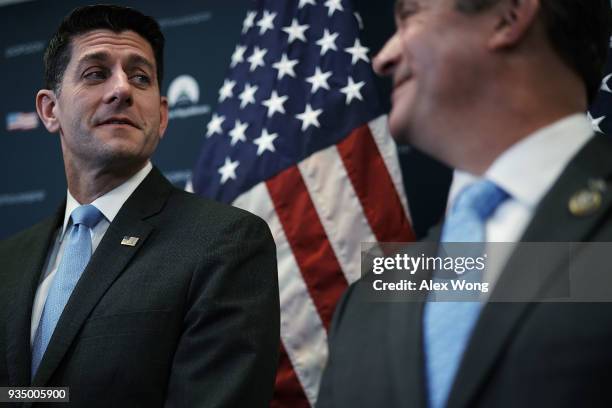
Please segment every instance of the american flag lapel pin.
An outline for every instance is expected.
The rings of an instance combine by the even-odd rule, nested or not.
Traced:
[[[136,245],[139,240],[139,238],[138,237],[124,236],[121,242],[121,245],[129,246],[133,247],[136,246]]]

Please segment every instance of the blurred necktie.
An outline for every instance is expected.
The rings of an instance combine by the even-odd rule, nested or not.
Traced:
[[[92,253],[91,230],[104,216],[94,205],[84,205],[76,208],[71,214],[72,224],[65,249],[58,269],[49,290],[48,295],[34,339],[32,347],[32,361],[31,372],[33,378],[39,366],[57,323],[68,300],[81,275],[88,263]]]
[[[477,319],[482,304],[478,301],[448,302],[429,301],[425,304],[424,315],[424,342],[429,408],[440,408],[445,405],[464,350]],[[485,243],[485,223],[499,205],[508,198],[508,194],[490,180],[481,180],[469,186],[459,194],[454,205],[445,221],[441,239],[441,243],[464,242]],[[461,246],[467,249],[470,246]]]

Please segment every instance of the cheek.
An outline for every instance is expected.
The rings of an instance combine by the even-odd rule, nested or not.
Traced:
[[[143,110],[144,118],[148,126],[153,127],[158,126],[160,121],[160,108],[159,104],[151,103],[143,106]]]

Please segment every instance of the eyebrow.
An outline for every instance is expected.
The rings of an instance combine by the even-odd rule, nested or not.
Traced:
[[[394,6],[394,14],[397,15],[398,15],[400,11],[403,6],[403,0],[396,0]]]
[[[394,6],[394,11],[395,15],[399,15],[402,11],[402,9],[406,6],[410,6],[414,7],[418,6],[418,2],[414,0],[396,0]]]
[[[91,62],[100,62],[102,63],[110,61],[110,54],[103,51],[85,54],[79,61],[77,67],[80,69],[84,65]],[[142,65],[146,66],[151,72],[155,73],[155,69],[153,64],[147,59],[140,55],[136,54],[131,54],[128,56],[127,65],[128,67],[132,67]]]

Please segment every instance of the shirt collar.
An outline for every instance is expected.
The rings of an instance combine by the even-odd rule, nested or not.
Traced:
[[[533,209],[548,191],[574,156],[594,135],[591,125],[585,114],[575,114],[564,118],[534,132],[512,146],[500,155],[488,169],[483,177],[492,181],[509,193],[512,198]],[[449,209],[460,190],[475,181],[480,177],[461,171],[456,171],[453,180],[449,194]]]
[[[147,161],[146,165],[140,170],[126,181],[112,190],[94,200],[91,204],[98,208],[110,224],[112,222],[123,205],[134,191],[146,177],[152,169],[151,161]],[[67,196],[65,214],[62,232],[62,240],[68,226],[72,211],[81,205],[71,194],[67,189]]]

